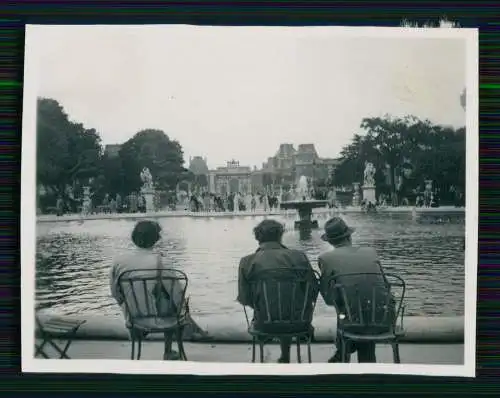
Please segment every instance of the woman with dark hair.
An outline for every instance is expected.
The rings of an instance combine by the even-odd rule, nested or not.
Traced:
[[[142,269],[145,277],[151,276],[153,271],[163,268],[162,256],[154,252],[153,248],[161,238],[161,227],[156,221],[139,221],[135,226],[130,237],[136,247],[130,252],[117,258],[114,263],[111,271],[110,282],[111,293],[122,309],[127,325],[130,326],[129,320],[129,316],[125,302],[139,302],[138,306],[146,306],[150,297],[141,297],[146,293],[144,289],[138,289],[134,292],[130,287],[127,291],[123,291],[118,284],[119,276],[127,271],[137,271],[134,276],[141,276]],[[172,297],[168,297],[164,293],[160,298],[161,302],[161,306],[165,305],[169,308],[179,309],[183,306],[187,307],[186,303],[183,299],[183,292],[184,288],[181,283],[172,281],[171,283],[176,283],[168,289]],[[165,336],[164,360],[175,360],[179,359],[179,354],[172,349],[173,332],[165,332]],[[148,287],[149,293],[155,297],[156,284],[151,284],[151,288]],[[173,312],[172,316],[177,315]]]

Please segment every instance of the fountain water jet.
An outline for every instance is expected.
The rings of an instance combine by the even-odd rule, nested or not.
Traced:
[[[328,204],[328,200],[315,200],[310,198],[307,180],[306,176],[301,176],[298,182],[296,192],[297,195],[296,200],[289,201],[285,201],[279,204],[281,209],[295,209],[298,211],[299,219],[294,224],[294,228],[303,231],[319,228],[317,220],[312,220],[312,209],[315,208],[324,207]]]

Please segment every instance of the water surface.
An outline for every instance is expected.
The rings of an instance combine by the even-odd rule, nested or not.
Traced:
[[[386,270],[401,276],[407,284],[406,315],[464,315],[464,255],[463,242],[465,229],[463,224],[419,224],[412,221],[408,215],[381,215],[352,214],[343,216],[346,222],[356,228],[352,243],[375,246]],[[36,299],[39,306],[52,308],[63,314],[119,314],[120,310],[109,294],[109,271],[114,257],[131,249],[130,236],[135,220],[95,220],[82,222],[42,223],[37,224]],[[171,266],[183,270],[189,277],[189,291],[192,312],[200,316],[208,316],[213,313],[242,316],[242,307],[236,302],[238,262],[241,257],[254,251],[256,246],[251,229],[265,217],[241,216],[235,217],[229,216],[220,218],[184,217],[159,219],[163,232],[163,240],[157,248],[165,253]],[[318,255],[331,247],[320,239],[320,230],[312,232],[309,238],[301,240],[298,232],[292,230],[295,215],[275,217],[288,225],[283,244],[305,251],[315,267]],[[320,298],[316,312],[319,316],[326,311],[331,311]],[[326,214],[317,216],[322,227],[327,218]]]

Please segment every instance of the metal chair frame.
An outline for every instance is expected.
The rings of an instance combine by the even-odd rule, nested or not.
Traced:
[[[45,359],[50,359],[49,355],[43,350],[47,344],[54,348],[59,355],[59,359],[70,359],[67,352],[80,326],[86,322],[85,320],[66,320],[55,317],[44,322],[41,321],[37,314],[35,314],[35,320],[42,342],[39,344],[35,342],[35,357],[40,355]],[[61,347],[55,343],[55,339],[65,340],[65,346]]]
[[[132,343],[131,352],[131,360],[135,359],[140,360],[142,351],[142,341],[150,333],[170,332],[175,331],[177,343],[181,360],[188,361],[183,344],[183,332],[188,320],[189,310],[188,302],[186,299],[186,293],[188,285],[188,278],[186,274],[179,270],[167,268],[156,269],[151,269],[131,270],[121,273],[118,278],[118,287],[124,298],[126,310],[129,315],[129,321],[126,327],[129,329]],[[155,304],[148,297],[148,282],[154,282],[155,287],[162,287],[166,290],[163,282],[170,281],[172,289],[175,283],[179,282],[183,283],[182,294],[182,299],[180,308],[176,308],[176,312],[174,316],[176,321],[174,326],[168,327],[148,327],[141,325],[141,321],[152,320],[171,319],[173,314],[161,314]],[[147,313],[141,312],[137,295],[134,285],[136,283],[140,283],[144,297]],[[133,302],[138,313],[132,314],[130,304],[127,300],[127,296],[123,293],[126,285],[131,289]],[[135,345],[137,341],[137,354],[135,357]],[[133,276],[133,274],[138,272],[143,275]],[[172,290],[166,292],[171,296]],[[152,276],[144,276],[146,275],[150,272]]]
[[[264,363],[264,347],[266,343],[276,338],[290,338],[293,344],[293,339],[295,339],[297,351],[297,360],[301,364],[301,351],[300,349],[301,341],[305,340],[307,345],[308,361],[311,364],[312,358],[310,345],[313,339],[314,329],[312,325],[312,319],[319,291],[319,274],[316,270],[302,269],[278,268],[276,269],[263,271],[252,277],[251,286],[252,297],[254,312],[258,305],[254,292],[261,290],[263,293],[264,302],[266,309],[266,319],[261,326],[265,326],[272,330],[272,327],[283,327],[292,326],[295,324],[308,324],[307,329],[302,331],[286,333],[280,332],[266,332],[258,330],[250,319],[245,306],[243,306],[249,333],[252,337],[252,362],[254,363],[256,359],[256,345],[258,340],[259,346],[260,362]],[[300,319],[283,319],[282,309],[281,288],[281,283],[293,284],[292,290],[291,317],[295,314],[295,300],[298,284],[305,283],[305,287],[304,300],[300,314]],[[278,319],[272,319],[268,294],[269,281],[277,283],[278,303]],[[299,277],[290,273],[303,273],[303,276]],[[309,304],[311,311],[306,311]],[[315,289],[310,293],[310,288]]]
[[[345,308],[340,309],[335,305],[337,313],[337,327],[340,340],[337,344],[340,344],[341,358],[342,362],[346,363],[350,363],[350,355],[347,349],[347,345],[349,341],[354,342],[388,343],[392,345],[394,363],[400,363],[399,342],[399,338],[404,335],[404,328],[403,324],[404,314],[404,308],[403,303],[406,291],[406,285],[404,280],[397,275],[388,273],[383,274],[375,273],[345,273],[332,276],[327,281],[328,285],[328,293],[335,291],[340,291],[341,297],[344,302]],[[360,283],[347,284],[337,280],[352,277],[359,277],[362,276],[382,276],[387,291],[384,315],[381,323],[377,323],[375,318],[376,314],[376,290],[381,285],[376,285],[372,287],[371,301],[365,297],[365,303],[361,303],[361,298],[357,294],[357,308],[359,316],[359,323],[355,322],[346,290],[358,287]],[[361,334],[350,332],[345,330],[346,326],[360,326],[365,328],[376,327],[388,327],[388,331],[380,334]],[[371,305],[371,315],[368,319],[363,317],[363,309],[367,303]],[[392,296],[391,291],[392,286],[401,288],[401,293],[397,299]],[[393,319],[389,319],[391,304],[392,299],[396,305],[396,309]],[[345,317],[341,320],[341,314]],[[398,326],[398,319],[401,320]]]

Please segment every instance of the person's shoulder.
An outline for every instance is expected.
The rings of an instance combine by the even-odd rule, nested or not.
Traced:
[[[303,259],[308,259],[307,255],[303,250],[285,248],[284,250],[288,251],[293,257]]]
[[[292,254],[302,256],[300,255],[305,255],[305,252],[301,250],[284,247],[283,250],[287,251]]]
[[[375,248],[370,246],[358,246],[357,249],[358,251],[363,253],[364,254],[374,256],[376,257],[377,256],[377,252]]]
[[[332,249],[325,251],[321,253],[318,257],[319,260],[324,260],[329,258],[333,256],[335,256],[335,250],[330,250]]]
[[[242,257],[240,260],[240,265],[244,266],[250,264],[255,257],[255,253],[252,253]]]
[[[132,262],[130,262],[130,255],[124,254],[123,254],[116,256],[113,260],[113,261],[111,269],[111,274],[116,278],[118,278],[124,272],[129,270],[130,266],[128,265]]]

